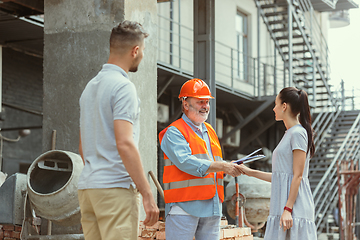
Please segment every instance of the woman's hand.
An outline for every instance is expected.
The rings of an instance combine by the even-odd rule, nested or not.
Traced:
[[[224,166],[223,171],[227,174],[233,176],[231,177],[236,177],[241,175],[244,174],[239,165],[235,164],[231,162],[230,163],[228,162],[224,162]]]
[[[292,216],[290,212],[286,210],[284,210],[282,215],[280,219],[280,228],[283,227],[284,231],[288,230],[289,229],[293,226],[293,220]]]
[[[243,173],[244,174],[248,176],[251,176],[250,173],[252,169],[251,169],[243,164],[239,164],[241,165],[238,165]]]
[[[237,165],[241,172],[246,175],[252,177],[259,178],[257,179],[263,180],[269,182],[271,182],[272,173],[259,171],[260,170],[255,170],[248,167],[243,164],[238,165],[234,163],[231,164]]]

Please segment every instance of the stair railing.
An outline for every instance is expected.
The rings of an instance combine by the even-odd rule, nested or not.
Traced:
[[[324,175],[319,182],[316,187],[313,193],[315,208],[316,209],[315,214],[316,223],[317,227],[319,227],[323,219],[326,212],[337,193],[336,187],[337,187],[335,178],[337,173],[337,168],[335,164],[340,160],[346,159],[346,154],[348,158],[349,156],[357,156],[359,148],[352,145],[355,145],[359,143],[360,139],[359,126],[360,128],[360,113],[358,115],[341,145],[335,156]]]
[[[340,100],[336,98],[335,104],[334,106],[330,100],[328,101],[328,105],[322,108],[322,110],[317,116],[314,121],[312,125],[315,133],[314,139],[315,149],[319,149],[320,145],[324,140],[337,118],[341,112],[341,100]]]
[[[321,227],[322,220],[326,217],[326,213],[327,213],[330,206],[338,195],[337,186],[337,181],[336,177],[337,171],[335,166],[335,170],[332,170],[330,176],[329,174],[329,179],[332,180],[331,185],[326,188],[326,192],[322,198],[322,201],[318,204],[320,205],[315,205],[316,212],[315,213],[315,219],[319,219],[316,221],[316,225],[319,231],[320,232],[321,232],[320,225]],[[352,142],[352,149],[349,151],[345,151],[345,155],[349,155],[347,157],[343,155],[343,157],[338,159],[356,159],[356,157],[359,152],[359,147],[358,142],[359,144],[360,138],[359,131],[356,131],[357,134],[353,134],[353,139],[349,141]]]
[[[329,50],[326,38],[324,36],[321,30],[321,28],[316,16],[315,15],[315,11],[310,0],[299,0],[298,3],[299,3],[299,7],[303,13],[304,18],[306,25],[307,26],[309,30],[310,36],[313,40],[314,44],[316,47],[315,48],[318,52],[318,56],[323,58],[320,59],[324,66],[326,66],[325,77],[327,78],[329,75]]]

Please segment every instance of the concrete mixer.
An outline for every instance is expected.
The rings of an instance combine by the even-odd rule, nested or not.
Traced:
[[[37,215],[55,222],[60,225],[72,226],[70,225],[80,224],[80,209],[78,201],[77,188],[77,183],[83,167],[83,163],[80,155],[68,151],[52,150],[41,155],[33,162],[29,168],[27,175],[27,186],[28,194],[31,204]]]
[[[53,150],[40,155],[31,165],[28,170],[27,175],[21,174],[15,174],[6,180],[0,190],[1,195],[5,198],[3,202],[7,209],[0,209],[4,213],[0,219],[0,224],[3,223],[17,225],[22,225],[22,239],[33,240],[51,239],[64,240],[84,239],[80,229],[80,210],[77,193],[77,183],[83,167],[83,163],[80,155],[71,152],[58,150]],[[43,226],[48,228],[47,236],[39,233],[40,227],[43,231]],[[51,237],[51,227],[53,224],[56,228]]]
[[[251,177],[244,175],[242,175],[238,177],[237,176],[239,185],[239,192],[245,199],[244,203],[245,219],[245,224],[252,228],[255,231],[263,226],[266,221],[269,214],[270,206],[271,183]],[[236,191],[235,186],[235,178],[232,178],[229,183],[226,187],[226,192],[225,201],[228,215],[235,220],[235,203],[236,199],[235,194]]]

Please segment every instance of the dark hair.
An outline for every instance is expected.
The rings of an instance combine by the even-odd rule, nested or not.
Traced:
[[[308,101],[307,93],[305,91],[292,87],[288,87],[281,90],[279,94],[279,97],[282,103],[286,103],[290,105],[290,108],[293,114],[293,115],[297,116],[299,113],[299,120],[302,126],[306,129],[308,137],[308,143],[307,154],[310,150],[310,156],[312,157],[314,155],[315,151],[314,138],[313,140],[314,135],[314,131],[311,125],[311,121],[310,108]]]
[[[133,47],[133,46],[141,44],[141,43],[149,34],[145,32],[141,24],[137,22],[126,20],[122,22],[117,26],[113,28],[110,37],[110,48],[115,50],[118,51],[122,51],[127,50]]]

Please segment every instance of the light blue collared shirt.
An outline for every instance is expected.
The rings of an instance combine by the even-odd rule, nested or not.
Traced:
[[[207,175],[206,172],[212,162],[204,159],[200,159],[192,155],[189,145],[185,138],[177,128],[173,126],[169,127],[164,136],[161,143],[161,149],[174,164],[181,170],[189,174],[199,177],[203,177]],[[216,188],[216,194],[212,199],[206,200],[200,200],[172,203],[165,204],[165,217],[168,214],[172,206],[177,205],[192,216],[199,217],[222,216],[222,205]],[[210,157],[213,158],[211,148],[210,141],[205,123],[202,123],[201,128],[193,124],[189,118],[183,113],[182,118],[191,128],[197,135],[205,141]],[[216,179],[216,172],[215,177]]]

